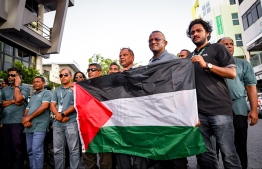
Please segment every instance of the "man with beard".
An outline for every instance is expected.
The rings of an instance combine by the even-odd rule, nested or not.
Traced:
[[[74,105],[74,96],[73,92],[71,88],[72,72],[68,69],[65,68],[60,71],[60,80],[62,84],[60,87],[56,88],[53,94],[50,105],[50,109],[55,116],[53,124],[53,141],[54,153],[55,169],[65,169],[65,149],[66,141],[68,146],[70,155],[69,160],[70,158],[70,168],[76,169],[79,168],[80,157],[79,146],[79,140],[78,127],[76,119],[77,114]]]
[[[21,83],[22,75],[22,71],[17,68],[8,68],[8,81],[10,85],[2,89],[2,104],[3,112],[2,110],[1,128],[2,126],[1,137],[3,146],[1,154],[2,160],[1,159],[2,164],[0,168],[23,168],[23,158],[24,140],[22,120],[23,114],[26,108],[28,96],[30,95],[30,90],[29,86],[25,85],[26,84]]]
[[[211,44],[208,42],[211,36],[212,28],[209,23],[201,19],[196,19],[190,23],[187,31],[187,35],[192,41],[196,45],[196,49],[189,56],[194,64],[195,74],[195,80],[197,96],[199,118],[201,123],[200,130],[205,142],[207,151],[199,156],[199,164],[202,169],[214,169],[218,168],[218,162],[216,154],[215,140],[216,140],[221,150],[223,163],[225,168],[236,169],[241,169],[240,161],[235,149],[234,142],[233,114],[232,109],[232,103],[228,88],[224,78],[234,79],[236,76],[235,64],[233,58],[226,48],[219,44]]]
[[[256,85],[257,83],[253,68],[250,63],[245,60],[233,57],[236,65],[237,77],[234,79],[226,79],[229,89],[233,104],[232,108],[234,112],[233,120],[234,124],[235,134],[235,146],[241,162],[242,169],[246,169],[248,167],[247,146],[247,136],[248,122],[250,119],[250,126],[255,125],[258,121],[258,116],[257,107],[258,101]],[[230,37],[225,37],[216,42],[226,46],[232,56],[234,52],[234,42]],[[251,110],[248,110],[248,106],[246,102],[246,94],[250,102],[250,106]]]

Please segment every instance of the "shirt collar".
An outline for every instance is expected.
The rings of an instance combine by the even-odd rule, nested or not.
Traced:
[[[149,61],[149,63],[153,62],[157,60],[161,60],[165,55],[167,52],[167,50],[163,51],[157,58],[154,58],[154,55]]]
[[[194,53],[197,54],[204,48],[209,46],[210,44],[210,42],[207,43],[207,44],[198,51],[196,47],[195,51],[194,49]]]

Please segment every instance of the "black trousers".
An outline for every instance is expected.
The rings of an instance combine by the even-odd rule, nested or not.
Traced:
[[[3,169],[9,169],[13,168],[15,169],[19,169],[23,168],[23,155],[24,151],[23,151],[25,144],[24,145],[25,142],[23,132],[24,127],[23,126],[21,123],[16,123],[14,124],[3,124],[3,125],[1,129],[1,136],[2,145],[5,145],[3,146],[2,146],[1,159],[2,157],[1,162],[2,162],[0,168]]]
[[[242,169],[246,169],[248,165],[247,148],[247,137],[248,127],[247,116],[235,115],[234,114],[233,120],[235,132],[235,145],[237,153],[239,156],[241,162],[242,168]]]

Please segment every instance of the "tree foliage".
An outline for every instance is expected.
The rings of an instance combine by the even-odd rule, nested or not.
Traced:
[[[40,75],[40,72],[37,70],[33,68],[29,68],[25,67],[22,63],[17,61],[12,64],[12,67],[14,67],[18,68],[22,70],[22,83],[31,84],[32,84],[34,77]],[[7,78],[7,72],[5,71],[1,71],[0,74],[0,78],[4,79]]]
[[[113,60],[109,58],[105,58],[99,54],[95,54],[90,58],[88,60],[89,64],[93,63],[97,63],[101,65],[102,69],[102,75],[106,75],[108,73],[110,65],[113,62],[115,62],[119,64],[118,60]]]

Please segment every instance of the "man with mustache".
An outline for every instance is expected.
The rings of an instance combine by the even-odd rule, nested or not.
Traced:
[[[225,168],[236,169],[241,169],[241,164],[234,145],[234,135],[233,118],[232,103],[228,88],[224,78],[234,79],[236,76],[235,63],[232,56],[225,47],[219,44],[210,44],[209,41],[211,36],[212,28],[209,23],[201,19],[195,19],[190,24],[187,31],[187,35],[192,41],[196,45],[196,49],[188,56],[194,64],[195,74],[195,79],[198,107],[198,112],[201,125],[199,127],[205,142],[207,151],[199,156],[198,166],[199,164],[202,169],[218,169],[218,162],[216,154],[215,140],[216,140],[221,150],[223,163]]]

